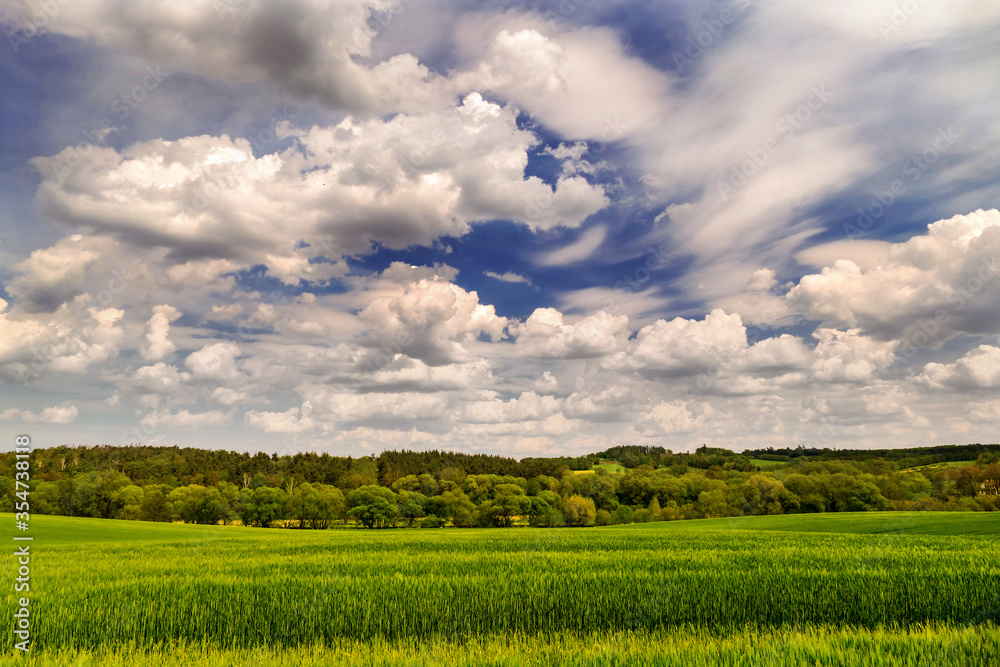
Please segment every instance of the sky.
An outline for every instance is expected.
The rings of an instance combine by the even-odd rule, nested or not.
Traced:
[[[617,445],[660,445],[679,453],[705,444],[737,450],[770,447],[888,448],[998,441],[1000,410],[1000,4],[972,0],[710,1],[234,0],[51,0],[0,0],[0,422],[5,433],[30,434],[35,446],[143,443],[289,454],[303,450],[358,457],[388,449],[439,449],[520,457],[585,454]]]

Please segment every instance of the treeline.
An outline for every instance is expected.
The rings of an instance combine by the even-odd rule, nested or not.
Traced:
[[[1000,444],[978,444],[952,445],[915,448],[860,450],[841,450],[825,448],[770,448],[755,450],[748,450],[742,453],[749,457],[769,461],[820,460],[845,460],[862,461],[874,459],[881,459],[898,462],[905,467],[922,466],[945,462],[954,462],[976,460],[980,454],[1000,452]]]
[[[138,485],[161,484],[173,487],[193,484],[214,486],[223,480],[246,488],[253,480],[271,486],[283,486],[294,480],[352,488],[368,484],[390,485],[400,478],[412,474],[453,475],[488,474],[530,477],[542,474],[559,477],[567,470],[586,470],[591,468],[591,457],[565,458],[526,458],[521,460],[493,455],[432,451],[387,451],[377,456],[352,458],[306,452],[280,456],[261,453],[251,454],[222,450],[171,447],[102,445],[90,447],[74,447],[62,446],[35,450],[32,455],[32,479],[50,481],[110,470],[120,471]],[[0,469],[13,469],[13,452],[0,454]]]
[[[35,513],[156,521],[180,521],[205,524],[238,522],[248,526],[281,526],[318,529],[344,525],[383,528],[401,526],[588,526],[652,521],[784,513],[892,510],[1000,510],[1000,447],[982,449],[972,465],[906,468],[899,459],[870,456],[863,461],[801,456],[764,472],[746,457],[723,449],[702,447],[692,454],[678,454],[656,447],[615,448],[589,457],[515,460],[503,457],[442,452],[386,452],[377,457],[333,457],[306,453],[283,457],[181,448],[129,447],[52,448],[33,451],[31,509]],[[14,455],[0,456],[2,494],[5,507],[14,506]],[[578,469],[612,459],[644,461],[626,472]]]

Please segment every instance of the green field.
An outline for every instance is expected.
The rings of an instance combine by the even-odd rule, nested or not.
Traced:
[[[1000,647],[1000,593],[999,515],[980,513],[874,513],[753,517],[580,529],[355,530],[309,531],[159,524],[49,516],[33,516],[32,603],[35,644],[29,661],[7,656],[0,664],[218,665],[355,664],[474,665],[487,664],[686,665],[885,664],[988,665]],[[5,599],[9,619],[13,612],[14,594],[9,586]]]
[[[975,465],[977,461],[973,460],[966,460],[964,461],[954,461],[931,464],[903,469],[906,472],[939,470],[953,468],[960,468]]]
[[[680,522],[635,524],[619,527],[620,529],[659,530],[724,529],[735,530],[876,534],[948,535],[959,536],[1000,536],[1000,514],[981,512],[868,512],[864,513],[831,513],[736,517],[732,518],[692,520]]]
[[[773,461],[760,459],[750,458],[749,462],[757,466],[762,470],[766,470],[774,468],[781,466],[786,465],[786,462],[778,461]]]

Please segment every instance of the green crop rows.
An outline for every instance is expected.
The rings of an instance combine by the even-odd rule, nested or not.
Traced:
[[[107,533],[103,542],[77,540],[80,519],[38,516],[32,589],[36,660],[59,660],[69,652],[149,651],[162,654],[178,640],[201,651],[234,651],[247,660],[254,651],[302,651],[320,645],[337,648],[348,665],[353,643],[394,646],[401,664],[416,646],[445,646],[521,638],[525,664],[535,664],[531,646],[561,641],[583,652],[613,636],[629,636],[666,656],[664,637],[693,632],[732,637],[777,632],[779,644],[816,646],[801,637],[832,632],[825,641],[850,647],[843,630],[851,627],[872,642],[892,640],[930,655],[947,644],[952,655],[997,640],[996,620],[1000,614],[1000,551],[995,544],[1000,521],[990,515],[951,514],[958,533],[964,528],[979,535],[920,534],[922,517],[893,517],[902,532],[884,532],[866,515],[856,534],[840,518],[834,532],[796,532],[771,525],[756,527],[727,520],[588,529],[396,531],[392,532],[260,530],[167,525],[138,541],[128,535],[129,522],[91,521]],[[895,636],[937,631],[923,643]],[[14,592],[7,592],[6,604],[13,609]],[[943,533],[939,522],[924,532]],[[696,653],[704,644],[688,642]]]

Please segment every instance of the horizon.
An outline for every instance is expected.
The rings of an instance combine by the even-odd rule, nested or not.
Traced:
[[[68,444],[38,446],[35,451],[53,449],[62,447],[72,449],[91,449],[105,447],[119,448],[144,447],[167,449],[192,449],[204,451],[224,451],[235,454],[243,454],[253,457],[260,453],[272,458],[285,456],[292,457],[302,454],[358,459],[363,458],[378,459],[383,453],[395,453],[406,454],[428,452],[436,452],[442,454],[459,454],[469,456],[483,455],[509,458],[518,462],[528,458],[580,458],[597,457],[611,450],[588,452],[573,456],[564,456],[556,455],[536,457],[506,457],[502,454],[454,449],[435,448],[419,450],[397,449],[385,449],[377,453],[373,452],[353,456],[334,454],[325,451],[303,450],[292,452],[267,452],[260,450],[248,450],[195,447],[177,444],[147,445],[140,443],[133,443],[122,445],[101,443],[72,445]],[[1000,443],[968,443],[884,448],[843,449],[837,448],[809,448],[802,446],[795,448],[778,448],[770,447],[752,450],[743,450],[737,451],[703,445],[689,451],[675,451],[654,445],[622,446],[626,448],[633,447],[637,448],[662,449],[668,455],[696,455],[701,447],[706,447],[710,450],[719,450],[726,451],[736,456],[745,456],[749,452],[768,454],[801,449],[811,451],[817,450],[834,453],[855,453],[885,451],[908,451],[917,452],[934,449],[951,449],[960,450],[970,447],[985,447],[987,452],[991,447],[1000,447]]]

